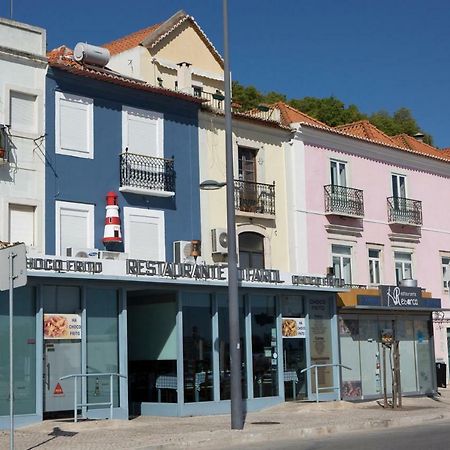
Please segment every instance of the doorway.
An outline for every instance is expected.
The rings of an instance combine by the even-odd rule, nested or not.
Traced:
[[[73,414],[75,389],[73,378],[61,380],[61,377],[81,373],[81,332],[82,314],[80,288],[76,287],[64,286],[43,286],[44,308],[44,321],[43,332],[44,343],[43,366],[43,410],[46,415],[53,414],[64,415]],[[81,386],[77,385],[77,402],[81,404]]]

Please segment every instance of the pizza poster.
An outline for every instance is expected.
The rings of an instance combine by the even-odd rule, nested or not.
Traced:
[[[43,327],[44,339],[81,339],[82,335],[81,315],[77,314],[44,314],[44,322]]]

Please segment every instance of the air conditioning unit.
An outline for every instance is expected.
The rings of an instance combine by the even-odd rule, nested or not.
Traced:
[[[74,258],[81,258],[98,259],[99,254],[99,250],[94,248],[81,248],[67,247],[66,250],[66,256]]]
[[[211,230],[212,243],[212,253],[215,254],[224,254],[222,255],[228,254],[228,238],[226,229],[216,228]]]
[[[98,255],[99,259],[114,260],[125,260],[129,257],[127,253],[110,251],[100,251]]]
[[[192,245],[191,241],[174,241],[173,244],[173,259],[175,263],[182,263],[189,262],[191,261],[187,261],[188,258],[192,258],[191,255],[192,249]]]

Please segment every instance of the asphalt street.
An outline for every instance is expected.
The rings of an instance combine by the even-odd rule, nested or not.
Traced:
[[[284,441],[280,435],[280,442],[272,441],[265,443],[249,444],[230,447],[218,447],[223,448],[246,450],[256,449],[261,450],[366,450],[446,450],[450,449],[450,422],[440,422],[436,424],[424,425],[414,427],[372,430],[365,432],[354,432],[343,434],[336,434],[321,438],[313,438]]]

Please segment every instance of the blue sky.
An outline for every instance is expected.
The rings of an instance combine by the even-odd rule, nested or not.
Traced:
[[[333,95],[348,104],[354,103],[364,112],[369,113],[382,109],[392,112],[403,106],[410,109],[422,128],[433,135],[437,147],[450,147],[450,0],[229,0],[230,40],[231,65],[233,78],[246,85],[251,84],[263,91],[273,90],[286,94],[289,98],[311,96],[323,97]],[[193,15],[217,48],[222,52],[222,0],[216,0],[76,0],[14,0],[14,19],[47,28],[48,49],[64,44],[72,47],[79,41],[100,44],[164,20],[181,8]],[[0,16],[9,17],[9,1],[0,3]]]

